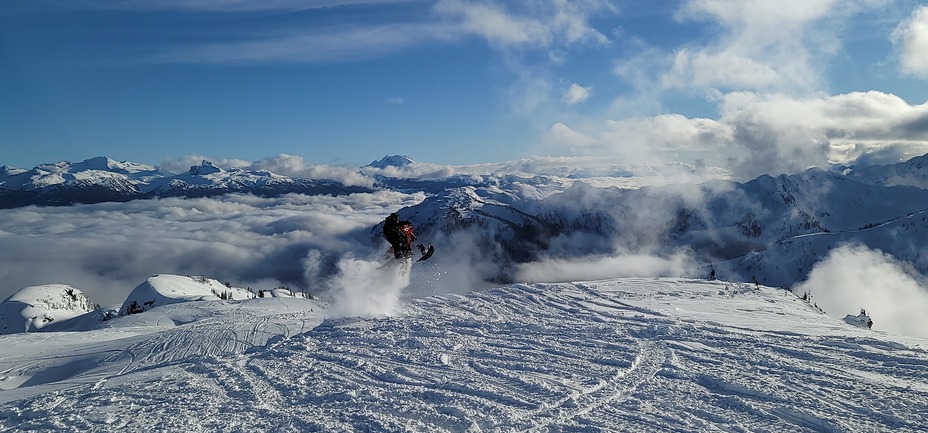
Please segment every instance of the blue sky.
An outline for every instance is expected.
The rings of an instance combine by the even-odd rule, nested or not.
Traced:
[[[791,171],[827,163],[885,163],[928,152],[928,3],[915,1],[759,0],[603,1],[383,0],[16,0],[4,3],[0,17],[0,163],[28,169],[40,163],[102,156],[156,165],[190,156],[251,161],[283,154],[299,156],[304,163],[356,166],[389,154],[404,153],[424,162],[459,165],[547,156],[596,158],[643,163],[674,161],[727,167],[742,176]]]

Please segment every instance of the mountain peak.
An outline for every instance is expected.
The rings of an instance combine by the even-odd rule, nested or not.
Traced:
[[[387,155],[377,161],[373,161],[367,166],[377,168],[400,167],[406,166],[417,163],[407,155]]]
[[[198,166],[192,166],[189,171],[189,174],[197,176],[203,176],[224,171],[221,168],[206,160],[202,160],[201,164]]]

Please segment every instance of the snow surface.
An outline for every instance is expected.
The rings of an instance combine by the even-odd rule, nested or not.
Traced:
[[[823,432],[924,431],[928,422],[928,340],[863,329],[826,316],[788,292],[757,285],[681,279],[631,278],[556,284],[517,284],[463,294],[400,299],[392,315],[357,317],[332,314],[332,302],[280,297],[233,301],[190,301],[156,307],[143,313],[110,320],[97,329],[83,332],[24,333],[0,337],[0,431],[184,431],[193,432],[232,431],[481,431],[485,432],[596,431],[794,431]]]
[[[170,275],[156,275],[149,278],[132,291],[119,309],[119,316],[143,312],[158,306],[181,302],[205,300],[219,300],[221,296],[231,299],[243,300],[255,297],[253,293],[241,289],[228,287],[217,280],[201,277]]]
[[[0,303],[0,334],[18,333],[41,329],[46,326],[70,319],[94,310],[96,306],[78,289],[64,284],[48,284],[44,285],[26,287],[18,291]]]

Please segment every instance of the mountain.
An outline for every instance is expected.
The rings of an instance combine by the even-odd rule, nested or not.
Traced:
[[[928,176],[928,168],[921,157],[905,163],[867,171],[864,176],[844,169],[812,169],[792,175],[762,176],[749,182],[709,181],[700,184],[656,186],[633,189],[591,187],[580,179],[561,192],[545,195],[530,180],[509,178],[475,185],[450,186],[429,196],[425,201],[399,212],[402,218],[412,220],[422,238],[431,240],[439,250],[466,245],[487,258],[482,277],[493,281],[513,282],[516,265],[545,257],[563,259],[621,253],[644,253],[668,257],[686,250],[693,259],[707,265],[713,262],[727,279],[748,282],[757,280],[772,286],[791,286],[804,279],[819,260],[841,243],[857,243],[880,250],[914,266],[921,273],[928,276],[928,259],[922,259],[918,245],[928,244],[928,190],[911,185],[917,179]]]
[[[763,286],[669,278],[630,278],[557,284],[513,284],[461,294],[406,299],[399,315],[364,318],[332,316],[325,302],[296,298],[261,298],[238,301],[203,300],[161,305],[143,313],[110,319],[91,332],[0,335],[0,430],[13,432],[92,431],[146,432],[151,431],[610,431],[617,432],[744,431],[872,431],[921,432],[928,423],[928,340],[898,336],[831,319],[788,292]]]
[[[30,170],[25,170],[4,166],[0,172],[0,208],[12,208],[30,205],[63,206],[81,203],[119,202],[160,197],[210,197],[230,193],[244,193],[262,196],[277,196],[290,193],[317,195],[333,195],[369,192],[369,188],[344,185],[335,181],[294,178],[275,174],[265,170],[223,169],[205,160],[199,165],[191,167],[187,172],[178,174],[163,173],[156,167],[129,162],[118,162],[102,156],[75,163],[66,161],[40,165]]]
[[[414,164],[416,162],[407,155],[387,155],[380,159],[381,160],[373,161],[367,165],[369,167],[383,169],[389,167],[403,167]]]
[[[23,288],[0,303],[0,335],[33,331],[91,312],[99,308],[78,289],[65,284],[50,284]]]
[[[494,282],[515,282],[519,265],[540,260],[574,260],[588,257],[633,254],[670,257],[683,253],[699,266],[712,266],[726,279],[747,282],[756,280],[772,286],[792,286],[806,277],[814,265],[839,244],[858,243],[884,252],[912,265],[916,271],[928,276],[928,259],[922,258],[919,246],[928,242],[928,219],[923,218],[928,202],[928,155],[888,166],[814,168],[795,174],[765,175],[744,183],[716,180],[701,183],[627,188],[597,186],[609,183],[600,178],[537,176],[455,174],[437,178],[408,178],[378,173],[373,188],[348,186],[337,182],[292,178],[264,170],[224,169],[206,161],[180,174],[164,174],[154,167],[97,157],[80,163],[43,164],[29,171],[7,167],[0,168],[0,208],[30,204],[59,205],[165,197],[209,197],[233,192],[275,197],[286,193],[339,195],[385,190],[426,195],[422,202],[399,210],[400,216],[413,222],[418,236],[446,252],[434,258],[465,256],[479,268],[478,278]],[[415,164],[408,156],[386,156],[370,166],[391,167]],[[369,232],[374,241],[381,240],[379,226]]]

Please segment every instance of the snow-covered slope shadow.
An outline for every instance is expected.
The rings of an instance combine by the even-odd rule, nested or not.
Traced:
[[[522,285],[408,301],[396,315],[370,318],[330,318],[309,331],[237,354],[168,359],[124,372],[95,387],[81,386],[26,398],[0,407],[0,427],[46,430],[65,425],[74,430],[179,431],[723,431],[922,431],[928,420],[928,342],[854,327],[827,317],[790,294],[765,287],[673,279],[624,279],[598,282],[549,285]],[[216,344],[215,338],[184,343],[192,346]]]

